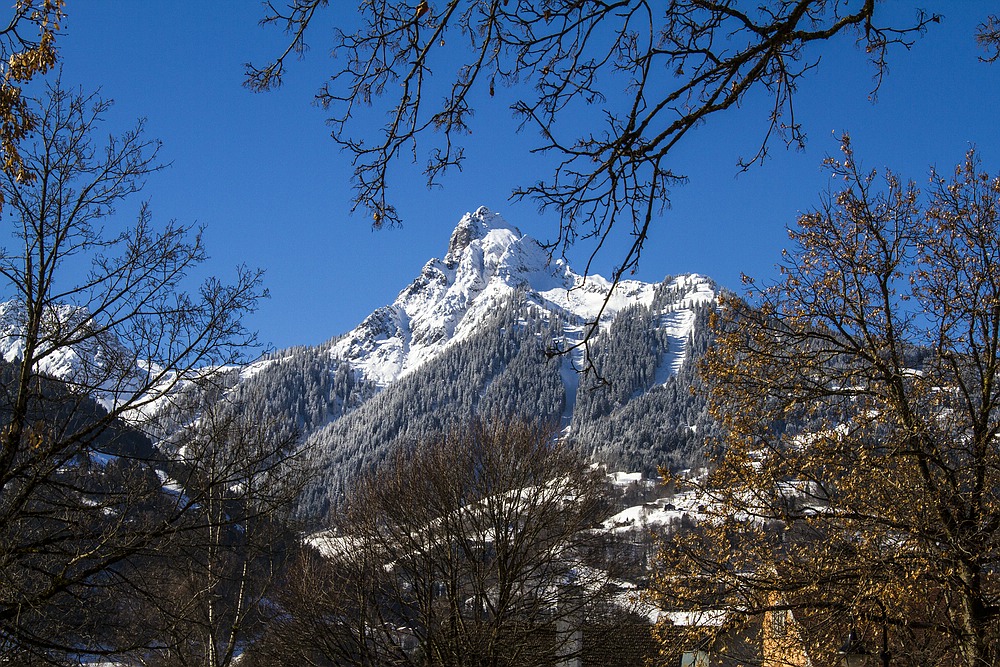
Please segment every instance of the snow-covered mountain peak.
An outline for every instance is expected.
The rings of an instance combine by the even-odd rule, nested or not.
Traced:
[[[577,279],[562,262],[551,262],[543,247],[485,206],[465,215],[452,232],[445,259],[431,259],[423,268],[417,278],[400,292],[393,304],[379,309],[331,348],[331,355],[349,360],[369,378],[384,386],[420,366],[451,342],[462,338],[476,330],[479,324],[495,312],[498,305],[516,290],[531,292],[572,287]]]
[[[329,347],[331,357],[347,361],[370,381],[386,386],[432,359],[449,344],[466,338],[476,332],[516,293],[539,309],[578,321],[593,321],[596,316],[609,323],[622,308],[635,304],[650,305],[656,285],[635,281],[623,281],[612,289],[612,284],[598,275],[583,277],[574,273],[564,261],[552,259],[540,243],[485,206],[464,215],[450,236],[447,254],[443,259],[431,259],[422,269],[419,276],[399,293],[393,304],[378,309],[355,329]]]
[[[503,239],[519,238],[523,235],[517,228],[507,223],[501,215],[492,211],[485,206],[481,206],[474,212],[465,214],[456,226],[450,238],[447,254],[444,261],[450,266],[454,267],[461,258],[464,251],[473,241],[485,239],[492,234],[494,243],[503,243]]]
[[[48,304],[42,312],[39,323],[39,338],[33,351],[34,371],[59,380],[67,381],[78,390],[90,391],[95,399],[108,409],[134,392],[149,368],[134,352],[126,348],[111,330],[94,321],[86,308],[69,304]],[[25,354],[28,317],[25,303],[14,300],[0,303],[0,357],[7,363],[20,364]]]

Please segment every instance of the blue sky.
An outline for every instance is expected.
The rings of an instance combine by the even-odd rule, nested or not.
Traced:
[[[311,99],[333,67],[322,30],[313,33],[310,53],[290,69],[282,90],[256,95],[242,88],[243,62],[262,62],[283,45],[281,33],[257,26],[262,10],[257,2],[147,2],[111,0],[70,0],[60,47],[64,82],[95,88],[117,102],[106,130],[119,131],[144,116],[149,134],[162,140],[170,168],[150,179],[145,194],[158,218],[205,224],[211,272],[224,277],[239,263],[266,268],[271,297],[248,322],[273,347],[318,343],[352,328],[378,306],[390,303],[431,257],[444,255],[450,232],[462,214],[483,204],[501,213],[523,231],[545,241],[556,233],[554,216],[540,216],[532,203],[513,204],[507,197],[516,184],[542,177],[543,164],[525,155],[534,137],[514,135],[515,122],[504,108],[481,108],[466,149],[469,159],[463,171],[450,175],[439,189],[427,190],[417,167],[401,162],[390,184],[406,224],[402,228],[372,231],[367,214],[350,215],[350,163],[329,138],[324,113]],[[636,278],[653,281],[680,272],[699,272],[735,290],[741,272],[763,278],[771,276],[796,214],[813,206],[829,183],[819,166],[824,156],[837,150],[836,134],[850,131],[857,153],[866,166],[889,168],[923,183],[932,164],[948,172],[975,143],[988,170],[1000,173],[1000,65],[981,64],[973,37],[975,25],[997,7],[993,1],[926,2],[926,9],[943,13],[945,18],[907,53],[897,52],[875,105],[868,100],[872,72],[861,53],[843,41],[825,51],[818,71],[799,88],[796,113],[810,136],[806,151],[785,151],[777,144],[765,165],[739,175],[737,158],[755,152],[767,110],[753,103],[710,120],[679,145],[674,169],[691,177],[688,184],[673,191],[672,205],[654,231]],[[605,276],[619,256],[612,247],[594,267]],[[333,2],[324,19],[336,21],[340,3]],[[583,246],[571,261],[581,267],[588,248]]]

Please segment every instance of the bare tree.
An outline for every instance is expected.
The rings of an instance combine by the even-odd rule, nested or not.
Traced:
[[[301,536],[292,529],[291,513],[306,477],[307,466],[295,435],[275,435],[283,431],[221,398],[201,415],[196,424],[171,438],[181,446],[173,467],[190,509],[186,527],[158,548],[155,557],[137,562],[146,585],[137,592],[148,608],[131,630],[149,637],[148,645],[133,653],[144,665],[218,667],[230,666],[263,632],[270,615],[269,602],[285,568],[285,562]]]
[[[331,531],[312,540],[317,552],[303,554],[300,577],[291,583],[284,623],[277,626],[275,644],[295,653],[295,660],[313,664],[551,665],[580,649],[570,641],[586,619],[598,618],[611,590],[607,565],[592,548],[599,543],[591,531],[606,509],[604,480],[562,445],[553,441],[551,430],[518,424],[478,425],[421,443],[399,454],[388,466],[364,479],[349,496]]]
[[[370,210],[376,227],[401,221],[385,187],[391,164],[398,158],[426,159],[425,173],[431,185],[449,168],[463,163],[461,139],[472,131],[474,104],[495,104],[498,87],[510,87],[512,112],[541,137],[534,151],[554,157],[554,172],[516,189],[513,197],[529,199],[559,215],[560,229],[550,248],[560,252],[580,238],[592,239],[594,255],[611,236],[631,236],[632,243],[613,274],[615,282],[635,267],[652,226],[669,199],[670,188],[685,179],[671,167],[671,151],[699,124],[757,94],[771,98],[771,112],[761,123],[760,151],[740,162],[744,167],[763,160],[775,139],[799,147],[805,138],[793,104],[798,83],[819,63],[814,47],[827,42],[856,46],[869,55],[878,88],[893,46],[906,47],[937,17],[914,9],[912,19],[895,24],[888,7],[871,0],[671,0],[667,2],[564,0],[415,0],[408,2],[365,0],[334,32],[332,51],[339,63],[316,99],[332,112],[333,139],[354,158],[356,189],[355,207]],[[290,56],[304,54],[311,22],[327,7],[327,0],[288,0],[286,4],[270,3],[263,23],[281,26],[291,38],[286,50],[265,66],[247,65],[247,87],[263,91],[280,85]],[[356,120],[387,117],[379,136],[358,136]],[[594,119],[577,137],[576,124],[558,122],[573,115]]]
[[[10,300],[3,304],[4,346],[15,358],[4,366],[0,406],[0,645],[23,660],[24,651],[45,655],[100,645],[104,631],[116,623],[111,585],[123,577],[123,563],[134,555],[155,549],[158,542],[184,525],[191,506],[170,499],[154,468],[157,456],[139,430],[163,398],[186,383],[211,381],[215,367],[238,360],[254,339],[239,320],[262,297],[261,272],[239,268],[232,284],[209,278],[192,292],[185,290],[186,278],[206,257],[200,234],[173,222],[158,229],[146,204],[139,205],[134,223],[124,224],[117,210],[141,189],[145,178],[159,169],[157,142],[145,138],[141,122],[133,130],[99,140],[100,124],[110,104],[96,96],[65,90],[56,82],[42,99],[30,102],[40,124],[20,150],[27,179],[7,170],[0,174],[0,189],[7,201],[6,218],[12,222],[14,242],[0,253],[0,292]]]
[[[973,151],[950,178],[933,173],[928,196],[888,172],[881,183],[874,172],[862,171],[845,137],[842,158],[827,162],[844,189],[826,198],[818,209],[802,216],[790,235],[796,249],[785,256],[780,283],[752,291],[755,304],[730,297],[720,311],[720,336],[705,365],[714,415],[725,425],[724,452],[716,470],[702,485],[706,516],[697,530],[663,545],[657,595],[664,604],[681,610],[725,612],[730,628],[750,629],[776,617],[795,622],[795,643],[817,664],[832,664],[849,631],[894,665],[993,665],[1000,659],[1000,589],[996,574],[1000,561],[1000,390],[1000,179],[983,171]]]
[[[996,62],[1000,57],[1000,21],[996,15],[989,15],[985,21],[978,26],[977,33],[977,41],[987,54],[981,58],[987,62]]]

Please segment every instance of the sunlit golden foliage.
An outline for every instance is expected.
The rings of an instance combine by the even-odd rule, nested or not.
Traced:
[[[679,609],[723,609],[728,613],[724,632],[760,628],[771,612],[788,611],[813,665],[832,664],[850,629],[856,629],[873,655],[888,649],[894,665],[942,664],[993,665],[1000,659],[1000,588],[997,581],[1000,477],[998,359],[1000,352],[1000,180],[983,172],[974,150],[948,179],[933,172],[927,193],[893,175],[862,171],[845,136],[840,159],[827,160],[827,167],[844,188],[827,196],[789,232],[794,249],[784,255],[779,282],[760,288],[752,283],[748,299],[725,298],[716,318],[719,340],[704,364],[713,414],[726,428],[716,467],[698,486],[706,496],[706,514],[698,529],[663,546],[656,592],[662,605]],[[768,656],[769,664],[781,664],[782,656]]]
[[[0,58],[5,62],[0,79],[0,162],[4,171],[22,181],[30,180],[33,176],[25,167],[17,145],[36,128],[37,120],[23,96],[23,86],[37,75],[44,74],[52,69],[58,61],[55,40],[64,16],[65,0],[18,0],[13,9],[13,15],[7,27],[0,31]]]

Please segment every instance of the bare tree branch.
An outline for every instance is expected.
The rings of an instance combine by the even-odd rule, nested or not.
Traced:
[[[154,450],[140,430],[149,427],[155,401],[188,384],[211,382],[222,365],[241,360],[255,338],[240,322],[263,295],[260,271],[239,269],[232,284],[211,278],[187,292],[188,277],[206,257],[200,234],[173,222],[157,229],[147,206],[141,205],[133,225],[121,223],[118,211],[161,166],[157,158],[159,143],[145,138],[141,121],[134,129],[101,140],[97,131],[110,104],[95,95],[65,90],[57,80],[30,109],[39,122],[32,139],[20,145],[23,168],[32,178],[0,170],[0,190],[6,198],[14,245],[0,251],[0,293],[11,299],[3,304],[5,346],[17,355],[0,362],[0,647],[15,662],[32,653],[53,657],[60,651],[111,651],[105,640],[122,616],[114,582],[127,581],[132,562],[197,524],[198,504],[189,496],[168,494],[159,478],[172,464]]]
[[[844,48],[852,41],[867,54],[874,72],[873,95],[877,92],[893,48],[907,49],[938,16],[915,10],[912,20],[898,25],[884,22],[885,11],[873,0],[769,0],[762,2],[675,0],[659,4],[641,0],[518,0],[364,1],[359,5],[356,28],[335,29],[332,52],[338,64],[316,98],[332,114],[329,121],[335,143],[352,156],[355,181],[354,209],[368,210],[376,227],[402,222],[386,188],[393,163],[400,159],[423,163],[428,186],[465,159],[461,143],[473,130],[474,104],[493,104],[497,85],[510,88],[511,108],[524,130],[533,130],[540,139],[532,151],[552,158],[552,172],[517,186],[511,196],[557,214],[560,227],[547,246],[552,254],[565,254],[569,247],[583,240],[591,247],[586,273],[611,238],[632,239],[610,275],[614,285],[637,268],[646,242],[669,203],[671,190],[687,180],[671,166],[673,150],[694,128],[755,95],[771,98],[771,112],[762,122],[757,153],[738,162],[743,170],[763,161],[775,140],[799,148],[807,137],[794,112],[797,85],[820,63],[813,46],[832,41]],[[282,10],[271,6],[263,22],[281,25],[290,37],[288,48],[266,67],[247,66],[247,87],[260,92],[278,86],[289,54],[302,54],[309,27],[326,1],[291,0]],[[357,135],[360,119],[389,118],[378,134]],[[561,119],[578,115],[593,119],[583,134]],[[594,323],[581,343],[585,347],[597,330]]]

